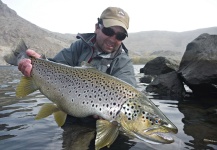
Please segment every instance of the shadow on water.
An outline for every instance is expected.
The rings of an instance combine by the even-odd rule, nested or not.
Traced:
[[[44,119],[37,121],[33,120],[38,111],[39,111],[41,104],[51,102],[39,92],[35,92],[27,97],[18,100],[15,96],[15,89],[19,81],[21,76],[16,67],[0,67],[0,149],[8,149],[13,150],[22,149],[39,149],[48,150],[52,149],[61,150],[61,149],[68,150],[87,150],[85,149],[94,150],[95,126],[96,125],[76,123],[67,123],[61,128],[57,127],[57,126],[52,115]],[[217,149],[217,100],[213,100],[207,99],[203,100],[195,99],[190,100],[188,99],[180,101],[171,100],[167,97],[160,97],[149,93],[148,97],[159,107],[162,111],[177,127],[179,131],[176,135],[172,135],[176,141],[171,144],[163,144],[155,145],[141,142],[137,140],[131,139],[121,133],[115,142],[111,145],[110,150],[142,150],[144,149],[155,150],[162,149],[160,150],[204,149],[208,149],[212,150]],[[143,90],[144,86],[140,85],[139,90]],[[109,148],[102,148],[105,150]]]

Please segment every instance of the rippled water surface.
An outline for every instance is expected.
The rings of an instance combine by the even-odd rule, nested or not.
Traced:
[[[46,118],[38,121],[34,120],[34,118],[42,104],[50,101],[39,92],[37,91],[26,97],[18,100],[15,96],[15,89],[19,81],[21,76],[16,67],[5,67],[1,66],[0,69],[0,149],[3,150],[7,149],[11,150],[26,149],[36,150],[43,149],[49,149],[61,150],[59,149],[75,150],[94,149],[94,129],[91,125],[71,123],[66,125],[62,128],[58,128],[52,116]],[[201,101],[196,99],[192,100],[184,100],[182,101],[170,100],[166,98],[159,97],[149,93],[148,97],[156,104],[173,123],[177,126],[179,130],[178,134],[174,135],[175,142],[171,144],[157,145],[143,143],[136,140],[129,140],[125,135],[120,134],[115,142],[110,147],[111,150],[135,150],[152,149],[150,150],[159,149],[163,150],[192,149],[217,149],[217,100],[209,99]],[[144,90],[144,85],[139,85],[138,90]],[[138,71],[141,66],[135,66],[135,71],[138,73]],[[138,79],[141,75],[141,74],[137,74]]]

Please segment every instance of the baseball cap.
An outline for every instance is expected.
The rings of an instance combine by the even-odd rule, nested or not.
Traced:
[[[123,27],[126,31],[127,32],[128,27],[129,29],[129,17],[127,13],[122,9],[117,7],[109,7],[105,9],[102,13],[100,17],[101,20],[102,18],[103,24],[106,27],[116,26],[120,26]]]

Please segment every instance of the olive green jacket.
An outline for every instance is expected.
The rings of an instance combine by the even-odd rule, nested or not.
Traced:
[[[116,77],[134,86],[136,86],[136,82],[133,65],[131,60],[128,56],[127,50],[123,44],[122,42],[122,46],[119,49],[119,50],[112,53],[107,54],[103,53],[100,53],[96,50],[94,50],[95,36],[97,36],[93,33],[89,33],[85,34],[78,34],[77,36],[78,40],[72,44],[69,48],[65,48],[56,55],[53,59],[53,61],[65,64],[72,66],[80,66],[83,61],[85,61],[91,64],[91,65],[99,70],[108,74]]]

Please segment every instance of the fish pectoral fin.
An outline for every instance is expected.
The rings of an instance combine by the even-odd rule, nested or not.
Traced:
[[[55,104],[51,103],[47,103],[43,104],[40,110],[37,115],[36,114],[35,120],[37,120],[48,117],[50,115],[58,111],[59,111],[59,110]]]
[[[21,79],[21,80],[16,89],[16,97],[21,98],[27,96],[27,95],[32,93],[37,90],[38,90],[38,88],[35,84],[32,78],[33,77],[27,77],[23,76]]]
[[[65,122],[67,115],[66,113],[60,110],[56,112],[55,111],[54,116],[55,120],[59,127],[63,125]]]
[[[119,133],[119,128],[117,124],[114,124],[106,120],[99,119],[98,121],[97,119],[96,127],[97,135],[96,133],[95,148],[97,150],[105,146],[109,147],[115,140],[117,137]]]

